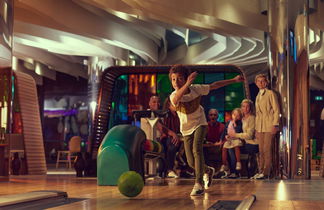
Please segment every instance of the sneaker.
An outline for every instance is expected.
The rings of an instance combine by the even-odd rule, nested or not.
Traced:
[[[237,171],[241,170],[242,167],[241,162],[236,162],[236,170],[239,170]]]
[[[215,179],[219,179],[226,174],[224,173],[226,172],[222,172],[218,171],[219,172],[215,173],[214,177]]]
[[[227,171],[228,171],[228,166],[226,165],[222,165],[220,169],[220,172]]]
[[[237,173],[232,173],[226,178],[235,179],[239,177],[235,174]]]
[[[189,176],[187,177],[194,177],[195,176],[194,172],[191,172],[187,170],[186,169],[185,174]]]
[[[228,178],[228,177],[230,174],[226,171],[221,172],[224,174],[221,176],[221,179],[225,179]]]
[[[261,174],[257,173],[255,175],[250,178],[251,179],[255,179]]]
[[[211,186],[213,178],[215,173],[215,169],[213,167],[209,167],[208,165],[208,168],[207,173],[204,174],[203,179],[204,183],[204,187],[205,189],[209,189],[210,185]]]
[[[265,178],[264,173],[263,175],[262,173],[258,175],[255,179],[264,179]]]
[[[172,178],[178,178],[179,176],[173,171],[169,171],[167,177]]]
[[[190,194],[190,196],[192,196],[203,195],[204,193],[204,189],[201,184],[197,183],[196,182]]]

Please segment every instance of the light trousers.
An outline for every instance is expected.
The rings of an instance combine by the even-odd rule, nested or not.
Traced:
[[[260,132],[259,135],[258,139],[259,141],[259,152],[260,158],[259,173],[263,173],[265,176],[269,176],[272,168],[272,156],[273,144],[275,135],[270,132]]]

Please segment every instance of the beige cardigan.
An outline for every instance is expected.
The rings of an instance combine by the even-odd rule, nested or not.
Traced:
[[[242,139],[246,141],[246,143],[251,144],[258,144],[255,138],[255,117],[254,115],[250,115],[248,118],[244,119],[242,119],[243,128],[243,132],[241,133],[237,133],[236,132],[235,137],[238,138]]]
[[[275,94],[272,90],[266,89],[264,89],[264,91],[260,90],[256,98],[256,115],[255,130],[258,132],[272,132],[273,126],[275,126],[279,125],[279,106],[277,98]]]

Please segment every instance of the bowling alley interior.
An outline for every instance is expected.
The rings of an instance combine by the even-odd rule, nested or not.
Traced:
[[[206,209],[210,210],[231,209],[324,209],[324,101],[324,0],[208,0],[194,1],[166,0],[162,1],[112,0],[0,0],[0,204],[0,209],[140,209]]]

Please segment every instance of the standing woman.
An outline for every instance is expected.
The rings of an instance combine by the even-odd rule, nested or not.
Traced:
[[[274,138],[279,129],[279,106],[277,98],[275,94],[272,90],[266,89],[269,82],[266,75],[260,74],[255,77],[255,82],[258,88],[259,88],[259,92],[256,98],[256,122],[255,120],[256,137],[259,143],[260,157],[259,175],[254,178],[261,179],[268,178],[270,174],[272,166],[272,153]]]
[[[208,84],[200,85],[196,84],[192,84],[198,74],[196,71],[190,74],[189,69],[181,65],[175,65],[170,69],[169,78],[175,91],[171,93],[170,98],[171,103],[175,107],[180,120],[180,130],[184,138],[184,143],[185,151],[188,163],[191,167],[195,169],[196,177],[195,184],[190,195],[192,196],[204,194],[204,188],[207,189],[211,184],[215,169],[211,167],[207,167],[204,163],[203,150],[203,142],[206,136],[208,126],[203,108],[200,104],[201,95],[207,95],[211,89],[212,90],[234,83],[243,81],[242,76],[237,76],[233,79],[218,81]]]

